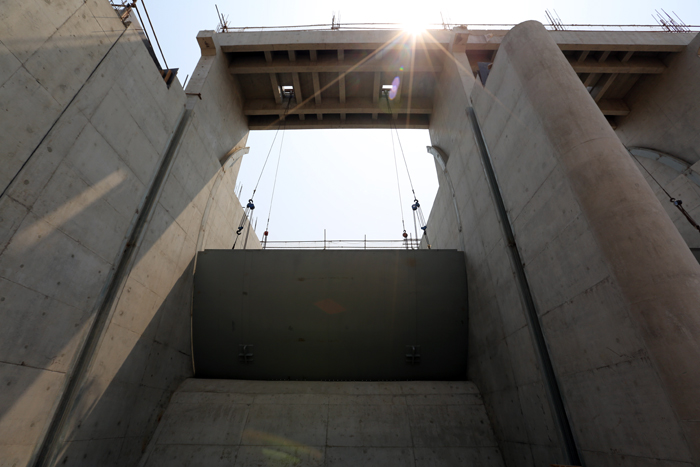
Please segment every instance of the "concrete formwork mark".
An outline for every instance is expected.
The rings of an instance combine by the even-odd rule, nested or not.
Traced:
[[[136,254],[146,232],[146,228],[155,210],[158,200],[173,164],[181,138],[192,118],[193,110],[184,110],[168,145],[159,169],[153,180],[136,221],[132,228],[121,257],[111,277],[105,286],[102,297],[98,302],[95,318],[73,366],[48,429],[36,452],[35,457],[31,464],[38,467],[51,465],[61,441],[62,430],[71,410],[79,396],[81,387],[100,342],[110,316],[128,276]]]
[[[51,133],[54,128],[58,123],[66,112],[71,106],[82,90],[87,84],[103,62],[109,55],[112,49],[117,45],[119,41],[129,28],[125,28],[94,68],[74,95],[59,114],[41,139],[24,162],[22,164],[15,174],[0,194],[0,199],[4,196],[22,172],[34,155]]]

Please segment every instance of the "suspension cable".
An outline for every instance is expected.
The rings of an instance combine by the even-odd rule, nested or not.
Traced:
[[[290,95],[288,103],[283,116],[280,120],[271,145],[262,168],[256,184],[251,196],[245,208],[238,227],[236,231],[236,238],[231,249],[235,249],[237,241],[241,234],[250,215],[255,208],[254,201],[254,197],[260,182],[266,166],[283,122],[286,124],[286,118],[291,102],[291,97]],[[247,234],[246,236],[246,247],[247,245]]]
[[[386,90],[383,94],[387,102],[389,112],[391,115],[390,126],[396,134],[396,138],[399,144],[399,145],[414,199],[412,206],[415,233],[416,237],[414,241],[419,242],[418,229],[419,224],[420,228],[425,236],[428,249],[431,249],[431,245],[428,237],[427,226],[419,201],[417,198],[410,174],[410,172],[400,139],[397,127],[393,122],[393,113],[387,91]],[[393,134],[392,136],[392,144],[393,142]]]
[[[253,191],[251,198],[253,198],[256,192],[262,177],[276,140],[277,137],[284,123],[286,129],[286,118],[291,102],[291,96],[290,96],[282,118],[280,118],[276,132],[262,168],[260,174]]]
[[[394,137],[393,132],[391,132],[392,148],[394,161],[395,165],[395,169],[397,184],[398,191],[397,192],[398,196],[398,200],[400,208],[403,231],[402,235],[407,249],[408,249],[408,235],[406,232],[404,213],[403,209],[403,205],[401,201],[401,191],[400,180],[398,171],[398,167],[395,148]]]
[[[682,200],[674,198],[660,183],[651,173],[628,148],[628,152],[647,173],[651,178],[661,189],[665,193],[669,200],[684,216],[693,227],[700,231],[700,226],[690,215],[685,209],[682,205]]]
[[[265,229],[263,236],[263,249],[265,249],[267,244],[268,237],[269,231],[269,226],[274,197],[278,175],[281,158],[284,139],[285,135],[286,125],[286,118],[282,131],[282,136],[279,151],[277,164],[273,183],[273,187],[271,196],[267,221]]]

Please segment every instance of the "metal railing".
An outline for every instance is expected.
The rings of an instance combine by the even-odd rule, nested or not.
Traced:
[[[354,250],[387,249],[419,249],[421,241],[411,238],[403,240],[370,240],[366,239],[360,240],[321,240],[299,241],[267,241],[265,249],[304,249],[327,250],[339,250],[343,249]]]
[[[405,25],[401,23],[346,23],[336,24],[316,24],[281,26],[226,26],[225,32],[251,32],[274,31],[336,30],[397,30],[404,29]],[[662,24],[643,24],[639,25],[631,24],[544,24],[548,30],[569,31],[640,31],[673,32],[691,32],[700,31],[700,25],[681,25],[685,30],[669,30],[669,26]],[[440,24],[425,24],[426,30],[441,30],[457,28],[466,28],[472,32],[482,30],[504,30],[513,28],[517,24],[460,24],[456,23]]]

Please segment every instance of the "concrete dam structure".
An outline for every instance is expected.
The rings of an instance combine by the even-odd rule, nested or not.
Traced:
[[[550,30],[531,20],[507,30],[444,29],[413,35],[400,30],[355,30],[199,32],[201,58],[185,90],[173,71],[160,67],[137,20],[103,0],[9,1],[0,12],[0,466],[357,466],[700,466],[700,265],[694,256],[700,246],[700,95],[700,37],[691,32]],[[427,224],[431,247],[405,251],[265,251],[253,231],[237,242],[237,227],[249,224],[234,188],[250,130],[276,129],[281,118],[289,130],[324,128],[416,128],[429,130],[439,187]],[[261,267],[271,270],[268,295],[263,294]],[[227,370],[196,370],[218,362]]]

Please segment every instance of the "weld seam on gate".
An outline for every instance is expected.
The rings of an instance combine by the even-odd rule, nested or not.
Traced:
[[[527,277],[519,251],[516,244],[513,231],[492,163],[491,156],[483,136],[473,105],[466,110],[472,125],[473,132],[492,194],[506,239],[509,253],[514,268],[518,286],[524,303],[530,331],[534,341],[536,353],[541,367],[545,385],[554,416],[563,444],[568,463],[577,466],[582,466],[581,460],[564,402],[551,359]]]

